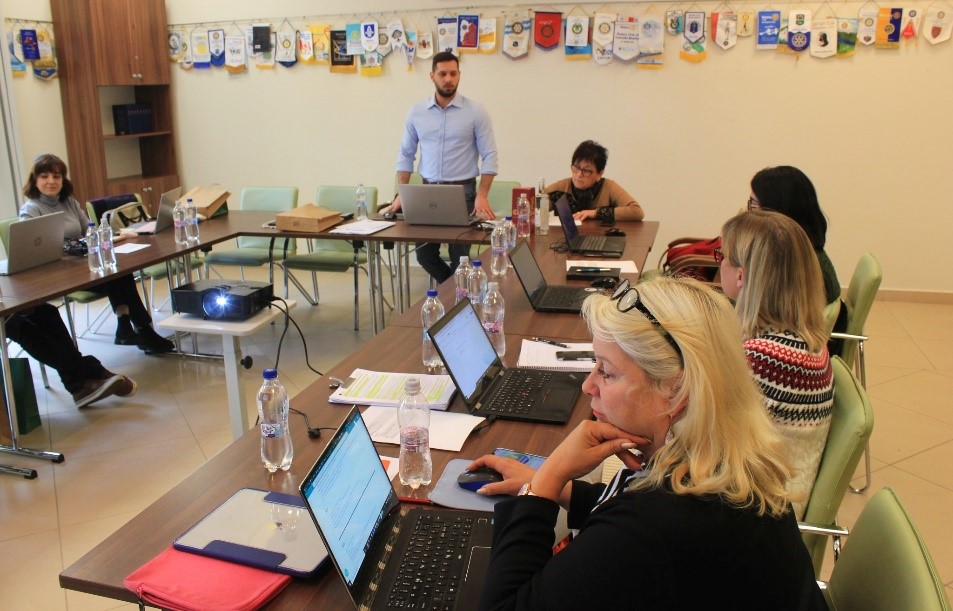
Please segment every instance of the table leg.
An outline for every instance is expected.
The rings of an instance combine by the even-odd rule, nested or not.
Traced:
[[[374,330],[375,334],[379,333],[384,327],[385,323],[385,315],[384,292],[382,283],[381,264],[381,255],[380,242],[376,241],[367,242],[368,251],[369,281],[373,293],[371,303],[371,310],[374,326]]]
[[[17,424],[15,403],[11,376],[4,317],[0,317],[0,366],[2,370],[6,408],[10,430],[11,445],[0,445],[0,452],[8,453],[26,457],[51,460],[56,463],[64,462],[64,455],[57,452],[24,448],[19,445],[19,433]],[[2,466],[0,472],[18,474],[30,479],[36,478],[35,470],[6,466]]]
[[[240,378],[239,370],[241,355],[240,337],[223,335],[222,338],[229,413],[233,439],[239,439],[249,428],[246,409],[244,388]]]

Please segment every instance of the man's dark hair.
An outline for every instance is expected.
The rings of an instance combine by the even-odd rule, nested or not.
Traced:
[[[572,159],[572,163],[576,163],[579,161],[587,161],[591,162],[599,173],[603,173],[607,163],[608,153],[606,148],[600,144],[592,140],[587,140],[578,145],[573,154]]]
[[[434,55],[432,62],[432,72],[436,70],[439,63],[450,61],[456,62],[459,69],[459,58],[451,52],[447,51],[443,51]]]

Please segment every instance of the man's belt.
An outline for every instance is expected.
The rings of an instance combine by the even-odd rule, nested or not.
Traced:
[[[464,186],[466,185],[475,183],[476,178],[472,178],[468,179],[453,181],[431,181],[424,179],[424,184],[441,185],[460,185]]]

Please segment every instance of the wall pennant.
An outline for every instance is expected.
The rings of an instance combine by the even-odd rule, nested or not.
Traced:
[[[356,56],[360,58],[360,75],[365,77],[380,76],[382,73],[382,56],[375,50]]]
[[[168,55],[170,61],[176,62],[181,58],[184,51],[183,38],[183,34],[181,30],[170,30],[167,37]]]
[[[748,37],[753,36],[755,32],[756,16],[752,11],[744,10],[738,13],[738,18],[737,33],[739,37]]]
[[[225,34],[224,29],[214,29],[208,31],[208,37],[210,57],[210,62],[213,67],[219,68],[225,66]]]
[[[761,50],[772,50],[777,48],[779,39],[781,19],[780,11],[776,10],[764,10],[757,13],[757,28],[756,49]]]
[[[589,16],[569,16],[564,23],[566,45],[564,47],[564,54],[566,59],[571,60],[587,60],[592,58],[592,45],[590,37]],[[570,41],[577,44],[570,45]]]
[[[297,35],[296,31],[291,31],[283,30],[276,33],[276,49],[275,56],[276,62],[287,68],[293,67],[297,62]]]
[[[519,59],[527,56],[529,47],[531,21],[528,15],[516,13],[507,17],[504,25],[503,48],[503,54],[512,59]]]
[[[330,50],[330,70],[333,73],[350,74],[356,73],[355,56],[348,53],[348,36],[346,30],[329,30]]]
[[[617,19],[617,14],[596,13],[595,18],[592,38],[593,44],[593,58],[596,64],[601,65],[606,65],[612,62],[612,50],[614,30],[614,24]]]
[[[932,44],[936,44],[948,41],[953,30],[953,11],[948,4],[944,3],[939,6],[932,6],[927,9],[923,31],[924,37]]]
[[[922,19],[922,14],[917,8],[908,8],[903,10],[903,14],[900,29],[900,35],[903,40],[916,40],[920,30],[920,23]]]
[[[453,17],[439,17],[437,23],[438,45],[440,52],[451,52],[456,54],[457,34],[457,20]]]
[[[211,67],[211,53],[209,47],[209,39],[207,30],[193,30],[191,37],[193,54],[192,59],[194,68],[199,69],[207,69]]]
[[[22,54],[25,61],[32,61],[41,59],[36,29],[20,29],[20,42]]]
[[[837,57],[848,57],[852,56],[855,50],[857,41],[858,19],[854,18],[837,18]]]
[[[275,64],[276,35],[273,31],[269,37],[269,44],[267,48],[260,53],[256,54],[256,68],[260,69],[269,70],[273,69]]]
[[[653,15],[645,15],[638,20],[639,30],[639,54],[636,62],[639,69],[659,69],[663,67],[664,61],[664,27],[660,17]]]
[[[348,55],[363,55],[364,51],[362,44],[362,40],[361,23],[348,23],[345,25],[346,45],[346,50]]]
[[[812,14],[810,10],[802,9],[796,9],[789,12],[788,22],[787,43],[790,49],[797,53],[806,50],[810,46],[811,40]]]
[[[497,18],[481,18],[479,22],[479,44],[478,49],[480,53],[487,54],[495,52],[497,44]]]
[[[434,56],[434,49],[433,32],[428,29],[423,31],[418,30],[417,34],[416,49],[416,56],[418,59],[427,60]]]
[[[636,59],[639,55],[640,51],[640,43],[639,20],[632,18],[623,18],[618,19],[614,26],[614,36],[612,46],[613,55],[621,61],[625,62],[629,62]]]
[[[866,5],[859,10],[858,19],[858,31],[857,38],[860,43],[865,46],[869,46],[874,44],[876,40],[878,10],[876,6],[872,5]]]
[[[330,26],[326,24],[320,24],[318,25],[309,25],[308,28],[311,32],[313,41],[314,57],[315,64],[330,65],[331,42],[330,39]]]
[[[10,56],[10,65],[12,76],[17,77],[23,77],[26,73],[26,64],[17,56],[15,38],[14,33],[10,30],[7,34],[7,39]]]
[[[247,66],[246,43],[244,36],[226,36],[225,41],[225,69],[230,74],[237,74],[245,72]]]
[[[718,13],[714,12],[711,15],[711,30],[714,36],[715,42],[718,47],[726,50],[734,47],[737,42],[737,15],[731,11]]]
[[[392,49],[390,37],[385,26],[385,28],[379,28],[378,35],[378,43],[377,50],[384,58],[391,53]]]
[[[837,18],[813,19],[812,26],[810,49],[810,53],[812,57],[823,58],[833,57],[837,51]]]
[[[456,45],[459,49],[472,51],[478,49],[479,45],[479,15],[475,14],[461,14],[457,16],[457,34]]]
[[[372,52],[377,51],[379,44],[378,23],[372,20],[361,23],[361,44],[362,48],[366,54]]]
[[[879,49],[899,49],[900,31],[900,26],[903,12],[903,8],[888,8],[884,7],[879,9],[877,20],[877,27],[875,43],[875,47]]]
[[[671,9],[666,12],[666,31],[671,35],[679,35],[683,33],[684,29],[684,15],[682,9]]]
[[[36,29],[37,42],[40,58],[32,62],[33,72],[34,76],[42,80],[51,80],[57,76],[58,70],[52,34],[44,27]]]
[[[546,50],[551,50],[557,47],[559,43],[561,26],[561,12],[535,12],[534,40],[537,47]]]
[[[306,28],[298,31],[298,45],[297,52],[298,60],[303,64],[314,64],[315,62],[313,40],[313,34],[310,29]]]
[[[685,26],[680,54],[680,58],[686,61],[695,63],[703,61],[707,57],[705,29],[706,16],[703,11],[690,11],[685,13]]]
[[[417,32],[413,30],[407,30],[405,33],[406,40],[405,49],[405,59],[407,63],[407,70],[410,71],[413,69],[413,64],[418,46],[417,39]]]
[[[392,49],[395,53],[402,54],[406,45],[404,30],[404,27],[400,19],[395,19],[388,23],[387,28]]]

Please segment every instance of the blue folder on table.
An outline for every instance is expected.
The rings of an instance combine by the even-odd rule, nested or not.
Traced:
[[[300,577],[312,576],[327,558],[327,550],[300,496],[248,488],[244,487],[173,542],[173,546],[179,550]]]

